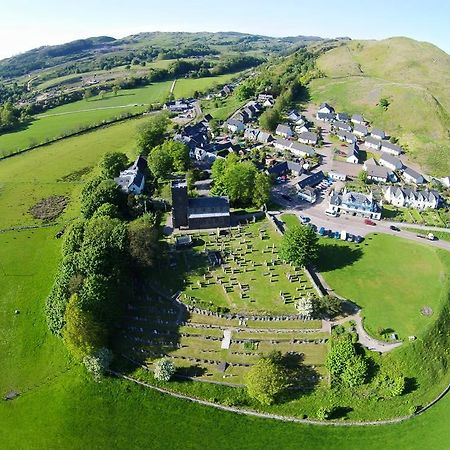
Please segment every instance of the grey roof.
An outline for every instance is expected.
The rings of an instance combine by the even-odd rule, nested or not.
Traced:
[[[309,156],[313,156],[315,154],[315,150],[311,147],[302,143],[296,142],[292,142],[291,146],[290,147],[291,150],[295,150],[299,152],[301,152]]]
[[[382,154],[380,158],[380,162],[384,161],[394,166],[399,169],[403,167],[403,164],[400,159],[396,158],[396,157],[389,154]]]
[[[372,129],[371,134],[373,136],[381,136],[381,139],[385,137],[385,132],[382,130],[377,128],[373,128],[375,129]]]
[[[322,171],[318,171],[320,172],[303,173],[300,178],[299,182],[297,183],[300,188],[302,189],[308,186],[312,186],[313,187],[319,184],[325,177]]]
[[[283,133],[288,135],[292,135],[292,129],[287,125],[279,124],[276,129],[276,133]]]
[[[358,132],[364,135],[366,135],[368,134],[368,130],[366,126],[361,124],[355,124],[353,128],[353,132],[355,133]]]
[[[382,178],[387,180],[390,174],[390,171],[386,168],[382,166],[372,165],[367,165],[367,169],[366,169],[368,177]]]
[[[333,125],[334,127],[340,130],[351,131],[351,125],[345,122],[339,121],[335,121]]]
[[[401,147],[386,140],[382,140],[381,145],[382,148],[387,148],[395,151],[401,153],[403,151]]]
[[[370,158],[368,159],[364,162],[365,166],[376,166],[378,165],[375,159],[374,158]]]
[[[282,145],[286,147],[290,147],[290,146],[292,143],[293,142],[287,139],[281,138],[277,138],[279,139],[275,139],[274,143],[277,144]]]
[[[403,173],[405,174],[403,175],[407,175],[412,178],[416,181],[423,179],[423,176],[419,173],[412,169],[408,167],[406,167]]]
[[[365,121],[362,115],[360,114],[353,114],[351,118],[352,121],[360,122],[364,123]]]
[[[440,195],[437,191],[433,190],[429,190],[419,191],[413,189],[394,186],[391,186],[387,189],[390,189],[393,195],[397,197],[402,196],[412,198],[416,200],[439,201]]]
[[[251,128],[246,128],[244,131],[244,136],[246,139],[257,140],[258,134],[261,132],[257,129]]]
[[[270,175],[280,175],[287,172],[288,171],[292,171],[300,173],[302,173],[303,169],[302,165],[298,163],[291,161],[282,161],[269,168],[267,171]]]
[[[333,113],[331,113],[317,112],[317,117],[320,119],[326,119],[331,120],[335,118],[335,114]]]
[[[341,137],[347,141],[349,140],[353,143],[355,143],[357,142],[357,138],[352,133],[347,131],[340,130],[335,134],[339,137]]]
[[[341,121],[348,121],[350,119],[349,114],[348,114],[344,112],[339,112],[336,114],[336,118]]]
[[[380,140],[372,136],[366,136],[365,138],[365,142],[368,143],[373,144],[379,146],[380,144]]]
[[[229,214],[229,201],[228,197],[200,197],[196,198],[192,198],[188,200],[188,208],[189,216],[195,215],[196,216],[200,215],[207,216],[211,216],[219,214]]]
[[[131,169],[135,170],[135,169],[143,171],[144,170],[148,167],[147,164],[147,160],[141,155],[137,157],[132,166],[129,167],[129,169]]]
[[[321,109],[325,107],[329,109],[330,111],[334,112],[334,108],[330,105],[327,103],[325,102],[321,104],[319,108],[320,109]]]
[[[347,157],[353,156],[353,155],[359,158],[359,149],[356,143],[353,143],[347,147]]]
[[[273,136],[269,133],[262,131],[260,131],[257,136],[257,141],[261,143],[267,143],[273,140]]]
[[[313,132],[307,131],[308,132],[303,132],[298,135],[299,139],[303,139],[305,140],[317,142],[318,136],[317,134]]]

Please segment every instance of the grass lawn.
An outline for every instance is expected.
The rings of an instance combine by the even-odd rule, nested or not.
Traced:
[[[217,98],[210,100],[202,100],[202,111],[206,114],[208,113],[212,115],[213,118],[218,120],[225,121],[230,115],[241,107],[246,101],[239,100],[236,95],[231,95],[223,99],[221,98]]]
[[[393,236],[372,234],[367,236],[363,244],[357,246],[338,241],[321,240],[321,259],[318,266],[326,280],[339,294],[350,299],[363,308],[366,328],[374,337],[378,337],[378,329],[393,329],[402,340],[411,335],[421,336],[433,321],[433,317],[426,317],[421,314],[421,307],[430,306],[436,314],[440,311],[444,297],[447,292],[447,269],[442,263],[436,249],[404,240]]]
[[[239,76],[239,73],[234,73],[232,74],[228,74],[220,75],[215,77],[193,78],[183,78],[177,79],[173,93],[176,98],[187,97],[192,96],[195,91],[203,92],[204,93],[210,90],[219,85],[224,84],[229,82],[233,79]]]
[[[281,217],[282,220],[285,224],[286,228],[291,228],[291,227],[300,225],[301,223],[297,215],[293,214],[282,214]]]

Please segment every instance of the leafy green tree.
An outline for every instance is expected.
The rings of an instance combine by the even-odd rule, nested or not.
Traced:
[[[349,359],[343,372],[341,376],[342,382],[349,387],[354,387],[362,385],[366,380],[368,368],[365,359],[361,356],[354,356],[350,359]]]
[[[304,225],[299,225],[288,229],[283,236],[279,254],[281,259],[300,267],[316,261],[318,256],[318,237],[311,227]]]
[[[117,84],[113,86],[112,91],[114,96],[116,97],[118,94],[118,92],[120,88],[120,86],[118,86]]]
[[[379,373],[375,379],[375,385],[377,389],[377,392],[380,397],[388,399],[402,395],[405,389],[406,380],[400,369],[398,365],[392,362],[389,364],[386,362],[382,367]]]
[[[316,300],[317,302],[317,308],[319,313],[329,318],[333,318],[337,316],[342,313],[342,300],[334,296],[327,295],[320,297]]]
[[[82,311],[79,305],[78,295],[74,294],[69,300],[65,312],[65,325],[63,331],[63,340],[69,352],[78,359],[81,360],[103,346],[105,339],[105,332],[94,320],[90,313]]]
[[[167,179],[171,173],[173,169],[173,160],[171,156],[167,150],[163,145],[161,145],[154,148],[151,152],[148,158],[148,165],[151,171],[157,179]]]
[[[384,109],[386,111],[390,105],[390,102],[388,98],[384,97],[380,99],[378,105]]]
[[[248,99],[254,96],[256,92],[255,91],[255,87],[248,81],[242,83],[237,87],[236,92],[236,96],[237,96],[239,100],[243,101]]]
[[[174,374],[175,374],[176,368],[173,362],[166,358],[158,360],[155,364],[154,369],[154,376],[156,380],[161,381],[170,381]]]
[[[289,386],[289,378],[288,373],[283,365],[282,366],[280,355],[274,354],[261,357],[257,363],[251,367],[246,376],[246,385],[249,396],[255,399],[264,405],[269,405],[273,403],[278,395]]]
[[[124,153],[120,152],[109,152],[104,154],[99,163],[99,167],[101,171],[102,176],[108,179],[112,179],[118,176],[120,172],[126,168],[128,164],[128,158]]]
[[[358,175],[358,179],[363,183],[366,184],[368,181],[368,175],[366,170],[361,170]]]
[[[93,354],[92,355],[88,355],[83,358],[83,363],[89,373],[91,373],[95,381],[98,383],[108,370],[113,357],[112,351],[104,347],[102,347]]]
[[[168,128],[169,122],[168,116],[164,113],[160,113],[152,116],[147,120],[147,122],[138,129],[137,141],[139,153],[143,155],[148,155],[153,148],[163,143],[165,134]]]
[[[120,212],[118,206],[110,203],[103,203],[102,205],[98,207],[92,217],[93,218],[104,217],[115,218],[119,218],[120,214]]]
[[[129,251],[133,263],[138,267],[144,268],[153,266],[159,254],[159,234],[157,225],[157,221],[153,215],[146,214],[141,217],[129,223],[127,228]]]
[[[295,302],[295,306],[298,313],[308,318],[312,318],[313,317],[315,313],[315,309],[313,301],[314,300],[310,297],[304,297],[302,298],[301,298]]]
[[[188,169],[190,163],[189,152],[189,148],[183,143],[172,140],[167,140],[162,145],[168,152],[172,159],[173,170],[180,172],[185,171]]]
[[[252,204],[255,180],[257,173],[257,169],[252,163],[247,161],[248,162],[243,162],[227,167],[224,176],[224,184],[226,192],[232,203],[244,206]]]
[[[264,173],[261,172],[256,174],[254,182],[253,200],[253,204],[258,207],[261,207],[268,202],[270,197],[271,181],[270,177]]]
[[[262,128],[269,131],[274,132],[278,124],[281,122],[282,118],[280,113],[278,109],[276,108],[270,108],[272,109],[268,109],[260,116],[259,123]]]
[[[109,203],[118,206],[122,204],[124,200],[124,197],[118,185],[112,180],[104,180],[96,178],[91,180],[83,187],[81,195],[81,211],[84,217],[89,218],[93,215],[98,208],[105,203]]]
[[[107,276],[94,273],[86,276],[79,292],[79,303],[80,307],[83,311],[87,311],[91,313],[96,321],[107,324],[111,318],[111,302],[109,301],[112,296],[112,287],[114,286],[114,282]]]
[[[84,219],[77,219],[70,224],[65,231],[63,236],[62,251],[63,255],[67,256],[71,255],[80,251],[83,240],[85,223]]]

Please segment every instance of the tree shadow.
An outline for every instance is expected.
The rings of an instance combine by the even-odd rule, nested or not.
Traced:
[[[416,378],[412,377],[406,377],[405,380],[405,387],[403,392],[402,395],[405,395],[410,393],[418,389],[419,388],[419,384]]]
[[[362,257],[363,253],[361,249],[357,247],[352,247],[333,244],[323,244],[319,246],[318,257],[318,262],[316,265],[319,272],[326,272],[338,269],[352,265]]]
[[[198,364],[194,364],[194,365],[183,367],[178,368],[175,374],[176,377],[181,381],[189,382],[191,377],[192,378],[199,377],[207,373],[207,369],[204,367],[199,366]]]
[[[346,419],[349,413],[353,411],[352,407],[339,406],[332,408],[330,415],[328,419],[330,420],[337,419]]]

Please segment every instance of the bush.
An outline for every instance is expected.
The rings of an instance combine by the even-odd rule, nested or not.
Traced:
[[[112,351],[104,347],[102,347],[92,355],[88,355],[83,358],[83,363],[89,373],[91,373],[95,381],[99,382],[100,380],[105,374],[109,368],[111,362],[113,357]]]
[[[154,376],[156,380],[161,381],[169,381],[175,373],[176,368],[173,362],[165,358],[159,360],[155,363],[154,372]]]

